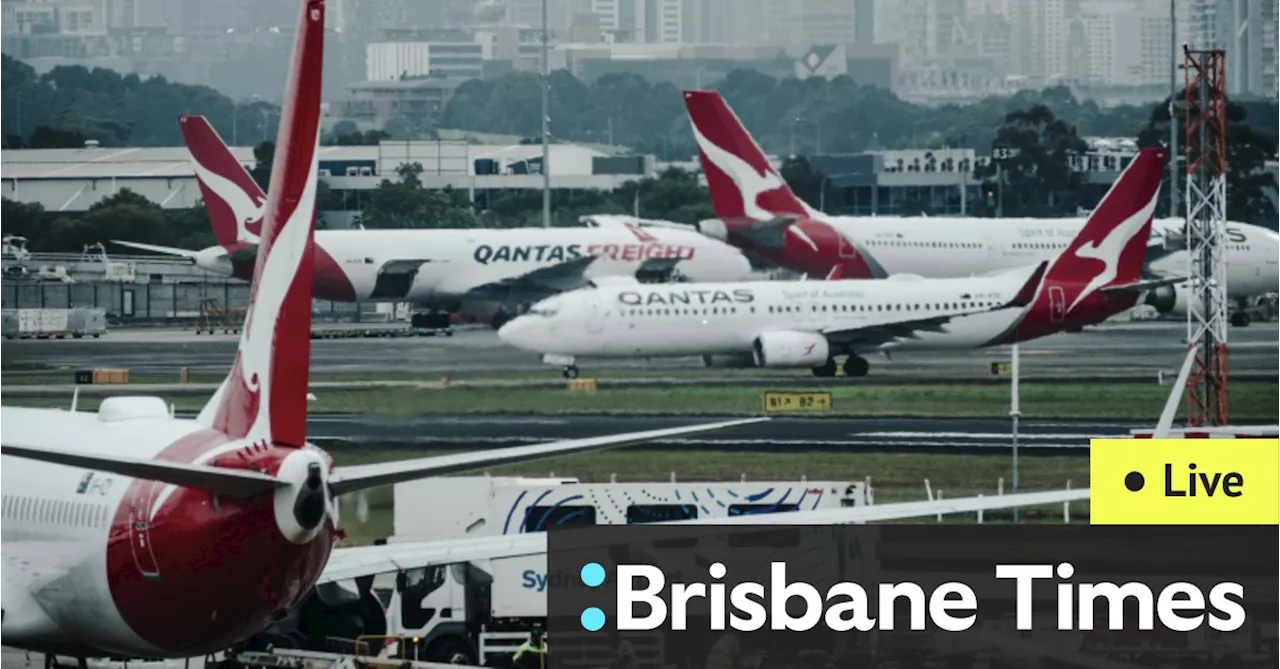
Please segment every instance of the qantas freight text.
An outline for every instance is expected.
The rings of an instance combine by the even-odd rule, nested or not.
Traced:
[[[604,256],[616,261],[632,262],[654,259],[668,259],[689,260],[694,258],[696,248],[687,246],[657,243],[633,243],[628,244],[554,245],[524,245],[520,246],[502,245],[498,246],[482,245],[477,247],[473,255],[475,261],[483,265],[498,262],[563,262],[587,256]]]

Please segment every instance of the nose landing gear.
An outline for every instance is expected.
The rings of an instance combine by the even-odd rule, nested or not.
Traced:
[[[574,365],[568,365],[563,368],[562,372],[563,378],[571,380],[577,378],[579,374],[579,369]]]

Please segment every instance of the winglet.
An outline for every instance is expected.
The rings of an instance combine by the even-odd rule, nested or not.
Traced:
[[[1049,261],[1042,261],[1010,302],[1008,306],[1019,307],[1024,307],[1031,303],[1037,292],[1049,265]]]

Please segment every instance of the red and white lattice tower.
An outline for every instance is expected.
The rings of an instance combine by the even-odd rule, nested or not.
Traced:
[[[1188,300],[1188,344],[1196,351],[1194,365],[1187,383],[1188,426],[1223,426],[1228,422],[1227,333],[1229,324],[1225,265],[1226,185],[1226,127],[1225,52],[1221,50],[1193,50],[1184,48],[1185,111],[1186,231],[1189,265],[1188,288],[1197,299]]]

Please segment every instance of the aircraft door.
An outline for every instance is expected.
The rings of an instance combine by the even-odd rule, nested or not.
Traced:
[[[1051,322],[1060,323],[1064,321],[1066,313],[1065,295],[1062,286],[1049,286],[1048,290],[1049,304],[1049,313]]]
[[[843,259],[854,259],[859,257],[858,251],[851,241],[842,233],[837,230],[836,232],[839,242],[839,257]]]
[[[601,297],[597,291],[592,291],[585,296],[587,297],[585,326],[588,333],[597,334],[603,331],[604,323],[604,317]]]
[[[155,558],[150,533],[150,510],[157,488],[164,486],[154,481],[138,480],[130,500],[129,530],[131,549],[135,564],[146,581],[161,581],[160,569]]]

